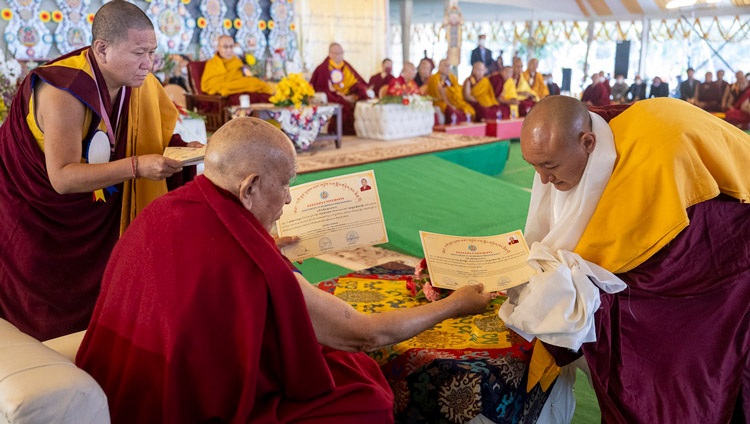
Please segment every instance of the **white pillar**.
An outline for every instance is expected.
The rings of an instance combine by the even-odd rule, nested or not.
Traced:
[[[640,51],[640,57],[639,61],[638,74],[641,78],[645,78],[646,68],[646,60],[650,35],[650,19],[644,16],[642,22],[642,29]]]
[[[410,44],[411,40],[410,33],[412,21],[413,7],[413,0],[404,0],[401,6],[401,32],[403,64],[410,61]]]
[[[594,38],[594,22],[589,20],[587,28],[587,44],[584,64],[583,68],[584,80],[578,82],[578,87],[582,89],[585,84],[588,80],[589,72],[589,64],[588,60],[591,46]],[[570,84],[573,84],[572,80]]]

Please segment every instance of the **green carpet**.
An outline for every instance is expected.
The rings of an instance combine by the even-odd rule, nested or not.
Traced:
[[[449,150],[435,153],[435,156],[453,163],[489,176],[493,176],[503,173],[508,157],[510,143],[509,139],[496,142],[467,148]]]
[[[514,141],[509,147],[508,160],[502,173],[498,173],[495,177],[505,182],[516,185],[523,188],[530,189],[532,185],[535,171],[531,165],[524,161],[522,156],[519,141]]]
[[[313,258],[305,260],[302,264],[295,264],[309,282],[313,283],[317,283],[321,281],[333,278],[353,272],[353,270],[336,265],[328,262]]]

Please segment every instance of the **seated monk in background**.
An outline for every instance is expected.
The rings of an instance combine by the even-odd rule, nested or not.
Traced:
[[[339,103],[342,107],[342,123],[343,133],[349,135],[355,134],[354,125],[354,104],[359,100],[368,99],[367,86],[364,80],[349,63],[344,60],[344,51],[341,45],[333,42],[329,47],[329,55],[314,71],[310,82],[316,92],[325,92],[329,103]],[[333,132],[336,127],[334,115],[329,122],[329,132]]]
[[[520,116],[525,116],[536,103],[539,99],[537,94],[530,86],[523,74],[523,63],[521,59],[516,56],[513,60],[513,65],[512,67],[513,73],[512,77],[515,83],[515,88],[519,103],[519,110]]]
[[[583,102],[588,106],[605,106],[610,104],[609,95],[602,78],[598,73],[592,75],[592,82],[583,92],[581,100]]]
[[[445,116],[446,123],[464,122],[471,119],[468,115],[473,116],[477,115],[474,109],[463,97],[463,89],[458,83],[456,76],[451,74],[449,62],[444,59],[439,62],[438,72],[430,77],[427,82],[427,87],[426,94],[432,97],[434,105],[439,107],[441,111]]]
[[[504,116],[509,116],[510,111],[507,105],[500,105],[495,95],[495,91],[490,82],[489,78],[485,76],[486,72],[486,68],[483,62],[476,62],[473,64],[472,75],[464,81],[463,92],[465,98],[472,106],[476,111],[478,121],[484,120],[494,120],[498,119],[498,111]]]
[[[490,300],[479,285],[459,289],[441,301],[377,314],[362,314],[344,301],[310,284],[280,252],[269,231],[291,200],[289,185],[296,175],[295,147],[279,129],[257,118],[235,118],[214,133],[206,150],[205,173],[183,188],[157,200],[138,217],[119,242],[109,262],[94,315],[77,356],[77,364],[92,375],[106,392],[113,423],[345,423],[393,423],[393,394],[376,362],[362,352],[408,339],[447,318],[483,312]],[[204,248],[184,251],[176,241],[188,234]],[[156,250],[161,255],[143,255]]]
[[[377,94],[381,92],[381,88],[388,85],[390,81],[394,79],[392,72],[392,60],[387,58],[382,61],[382,71],[376,74],[372,75],[368,83],[368,89],[372,89],[376,96],[381,97]]]
[[[746,129],[750,126],[750,84],[742,71],[737,71],[736,76],[736,82],[729,87],[726,101],[728,106],[725,119],[732,124],[740,127]]]
[[[504,115],[504,119],[517,119],[519,116],[519,106],[520,102],[516,87],[516,82],[513,78],[513,68],[507,65],[500,73],[500,77],[504,82],[497,98],[499,103],[504,106],[503,111],[508,113]]]
[[[227,35],[223,35],[218,38],[216,54],[211,59],[207,60],[201,80],[201,89],[208,94],[217,94],[223,96],[248,93],[251,97],[251,101],[255,103],[265,103],[273,92],[272,88],[266,83],[258,78],[252,76],[240,58],[236,56],[233,50],[235,44],[233,38]]]
[[[419,86],[423,93],[426,92],[426,87],[427,81],[432,74],[434,68],[434,64],[431,59],[427,58],[420,59],[417,69],[417,74],[415,78],[415,83]]]
[[[534,58],[528,61],[527,70],[523,72],[523,76],[526,80],[533,91],[537,95],[539,100],[549,95],[549,91],[543,75],[538,72],[538,59]]]
[[[399,77],[391,79],[387,86],[382,87],[378,96],[382,98],[387,95],[397,96],[408,95],[421,94],[420,90],[414,80],[416,74],[416,70],[414,66],[411,62],[406,62]]]
[[[721,106],[723,93],[721,83],[713,81],[713,72],[706,72],[704,82],[698,85],[695,92],[695,105],[709,112],[721,112],[722,110]]]

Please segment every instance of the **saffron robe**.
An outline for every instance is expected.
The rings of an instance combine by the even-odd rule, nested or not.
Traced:
[[[494,89],[488,77],[485,77],[476,82],[474,77],[470,77],[469,82],[471,85],[471,93],[473,97],[477,99],[477,105],[473,105],[477,113],[477,118],[488,120],[497,120],[499,111],[504,119],[509,117],[510,111],[507,105],[498,103]]]
[[[204,71],[201,77],[201,87],[202,91],[208,94],[218,94],[222,96],[228,96],[233,94],[250,93],[273,94],[273,89],[266,83],[258,78],[251,76],[245,76],[242,71],[244,66],[242,60],[235,56],[229,59],[224,59],[216,53],[211,59],[206,61]]]
[[[167,191],[166,181],[137,180],[115,185],[113,190],[105,190],[105,202],[95,202],[92,193],[58,194],[52,186],[47,173],[41,131],[34,134],[27,123],[29,116],[34,84],[40,79],[52,86],[68,91],[86,106],[90,124],[84,131],[81,143],[84,160],[90,140],[97,128],[103,127],[96,78],[100,87],[107,87],[88,47],[70,53],[32,71],[22,83],[12,104],[8,118],[0,129],[0,213],[3,217],[0,229],[0,316],[41,341],[85,329],[91,316],[106,262],[123,226],[151,200]],[[171,137],[178,113],[156,79],[150,74],[141,88],[123,88],[115,102],[123,96],[124,104],[111,161],[136,154],[161,153],[168,144],[185,146],[178,137]],[[112,110],[112,101],[107,90],[102,88],[101,98],[107,110]],[[117,127],[113,116],[112,127]]]
[[[688,103],[668,98],[640,101],[627,108],[618,105],[618,113],[603,114],[613,132],[618,159],[596,209],[574,252],[616,273],[630,287],[619,294],[601,294],[602,306],[596,315],[597,341],[582,345],[605,422],[728,423],[735,408],[750,417],[750,275],[750,257],[746,248],[750,230],[750,175],[744,170],[750,158],[750,136]]]
[[[427,86],[426,95],[430,96],[434,99],[433,104],[439,108],[445,115],[446,122],[451,122],[452,116],[455,115],[457,122],[464,122],[467,120],[466,113],[472,116],[476,116],[476,111],[464,98],[462,90],[462,86],[458,84],[457,78],[450,73],[446,82],[439,72],[430,77],[427,82]],[[443,88],[447,99],[447,104],[442,98],[440,93],[441,87]]]
[[[282,256],[270,235],[234,196],[211,183],[205,176],[199,176],[194,182],[155,201],[134,221],[115,249],[107,268],[94,315],[76,359],[76,364],[91,374],[106,392],[113,423],[156,423],[216,422],[229,423],[283,423],[301,421],[313,423],[393,423],[393,395],[376,363],[364,353],[350,353],[322,347],[316,339],[301,290],[289,263]],[[205,249],[181,249],[173,242],[189,236]]]
[[[541,73],[535,72],[533,79],[528,69],[522,73],[523,77],[537,96],[539,100],[549,95],[549,90],[547,86]]]
[[[354,104],[349,102],[344,96],[352,94],[356,96],[358,100],[363,100],[368,98],[367,91],[367,86],[364,80],[348,62],[344,61],[341,67],[341,72],[354,79],[353,83],[345,84],[344,91],[340,91],[343,87],[335,88],[331,79],[331,72],[334,66],[328,57],[314,70],[310,82],[316,92],[325,92],[329,103],[339,103],[342,107],[342,125],[343,133],[347,135],[354,135]],[[334,132],[336,127],[336,118],[334,115],[329,122],[328,126],[330,134]]]

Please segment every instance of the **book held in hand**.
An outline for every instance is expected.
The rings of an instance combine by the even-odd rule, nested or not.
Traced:
[[[203,162],[206,150],[206,146],[198,148],[184,147],[167,147],[164,152],[163,156],[180,161],[183,166],[191,166]]]

